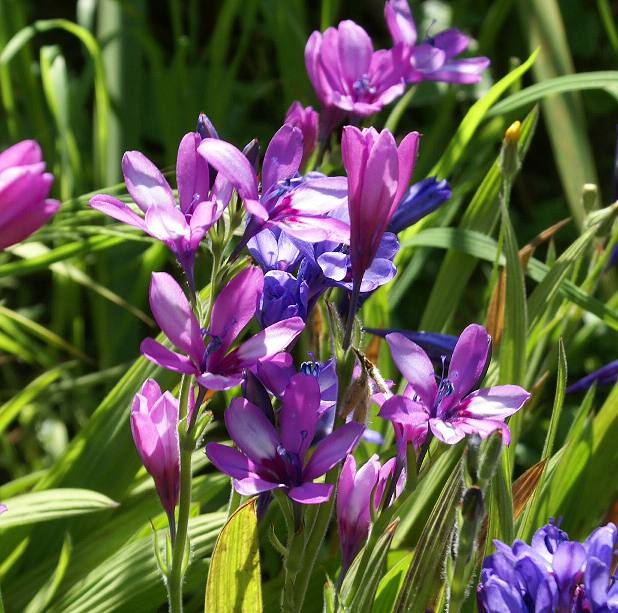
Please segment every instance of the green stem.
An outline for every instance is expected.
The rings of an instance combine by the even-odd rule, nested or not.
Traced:
[[[191,465],[193,445],[192,427],[188,427],[185,432],[180,431],[180,490],[176,536],[172,552],[172,565],[167,582],[170,613],[182,613],[183,609],[182,598],[183,562],[187,545],[188,526],[191,501],[192,475]],[[192,377],[184,376],[181,385],[179,419],[181,425],[187,416],[189,397],[192,381]]]

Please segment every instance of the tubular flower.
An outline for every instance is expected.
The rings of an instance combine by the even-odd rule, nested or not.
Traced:
[[[482,326],[472,323],[461,334],[455,346],[446,376],[442,373],[437,382],[431,360],[422,348],[399,333],[388,334],[386,338],[394,361],[408,383],[403,395],[390,397],[381,405],[380,416],[393,422],[400,446],[412,441],[416,448],[425,442],[429,429],[441,441],[448,444],[455,444],[469,434],[475,433],[484,438],[497,429],[501,430],[508,445],[510,432],[504,420],[521,408],[531,395],[522,388],[515,385],[504,385],[481,389],[477,389],[485,374],[490,358],[491,338]]]
[[[162,505],[173,526],[174,509],[178,502],[180,483],[180,457],[178,428],[179,414],[178,400],[169,392],[162,393],[158,383],[148,378],[134,398],[131,413],[131,428],[134,441],[138,452],[146,469],[153,478]]]
[[[375,114],[403,93],[405,86],[398,63],[393,50],[374,50],[371,39],[364,29],[352,21],[348,20],[339,23],[337,28],[328,28],[323,34],[315,30],[309,38],[305,48],[305,62],[308,74],[320,102],[328,116],[326,120],[328,131],[346,115],[360,118]]]
[[[327,177],[318,173],[300,176],[299,171],[303,154],[303,134],[299,129],[285,124],[276,133],[271,140],[265,153],[262,170],[260,191],[256,170],[242,153],[230,143],[215,139],[204,139],[198,149],[199,154],[234,186],[252,217],[247,226],[239,247],[244,246],[252,237],[265,228],[279,228],[291,236],[306,241],[313,242],[327,239],[349,243],[349,227],[339,220],[325,217],[326,213],[344,203],[347,191],[346,177]]]
[[[145,357],[162,367],[173,371],[196,376],[198,384],[207,389],[218,390],[228,389],[240,384],[245,369],[255,367],[258,360],[272,356],[284,350],[304,328],[304,321],[298,317],[287,319],[270,326],[230,351],[230,347],[255,314],[264,283],[263,273],[256,267],[249,267],[232,279],[217,296],[212,311],[210,327],[205,333],[209,341],[205,343],[204,334],[194,313],[181,288],[168,273],[153,273],[150,289],[150,305],[155,319],[162,330],[182,354],[173,351],[151,338],[144,339],[140,347]]]
[[[566,389],[566,393],[575,393],[589,389],[594,384],[601,386],[613,385],[618,379],[618,360],[614,360],[572,384]]]
[[[133,200],[144,215],[140,216],[126,204],[112,196],[98,195],[89,200],[91,207],[113,218],[138,228],[164,243],[173,253],[185,272],[192,289],[195,256],[201,242],[208,231],[219,218],[231,199],[232,187],[223,175],[215,176],[211,185],[211,169],[197,151],[202,139],[201,133],[205,133],[206,120],[201,117],[198,123],[198,132],[187,133],[180,142],[177,158],[176,173],[178,188],[178,203],[167,180],[151,161],[138,151],[126,152],[122,159],[122,168],[127,189]]]
[[[585,542],[570,541],[567,534],[551,522],[536,532],[530,545],[518,539],[511,546],[495,540],[496,552],[485,559],[477,592],[480,613],[526,613],[564,611],[579,613],[608,613],[618,611],[618,587],[612,575],[618,532],[615,525],[610,523],[593,531]]]
[[[462,84],[472,84],[480,81],[482,73],[491,63],[487,57],[479,57],[456,59],[459,55],[467,49],[470,43],[470,38],[457,29],[447,29],[417,45],[417,31],[407,0],[388,0],[385,5],[385,18],[395,46],[396,55],[400,58],[403,75],[407,82],[414,83],[424,80],[439,81]]]
[[[355,290],[359,292],[365,272],[371,264],[378,251],[385,231],[409,183],[416,159],[420,137],[416,131],[406,136],[398,147],[392,134],[387,129],[379,133],[373,128],[360,130],[352,126],[346,126],[343,133],[342,144],[342,158],[348,177],[348,204],[350,223],[350,251],[351,279]]]
[[[285,123],[300,129],[303,137],[303,152],[301,166],[305,165],[316,147],[318,138],[318,129],[319,115],[311,106],[305,107],[298,101],[294,101],[287,111],[285,118]]]
[[[312,443],[319,420],[320,392],[318,381],[312,376],[297,374],[292,378],[283,395],[281,408],[278,415],[279,429],[271,423],[262,410],[243,398],[235,398],[225,413],[225,421],[228,432],[237,449],[216,443],[207,444],[206,453],[211,461],[218,469],[232,477],[236,491],[242,495],[253,495],[276,489],[282,489],[294,501],[305,504],[318,504],[329,499],[334,485],[313,482],[341,461],[356,445],[365,427],[357,423],[346,424],[319,442],[308,461],[307,454]]]
[[[53,175],[45,172],[45,164],[42,159],[42,152],[39,144],[31,139],[19,142],[0,153],[0,251],[23,240],[47,223],[57,211],[60,205],[59,201],[47,198],[53,182]]]
[[[339,535],[342,553],[342,570],[346,571],[367,540],[371,525],[372,507],[374,514],[380,506],[384,493],[387,480],[393,476],[395,468],[395,458],[390,459],[382,466],[379,461],[377,454],[373,454],[364,465],[357,470],[355,459],[352,455],[348,455],[342,469],[337,490],[336,512]],[[400,494],[405,483],[405,471],[398,480],[395,493],[396,498]]]

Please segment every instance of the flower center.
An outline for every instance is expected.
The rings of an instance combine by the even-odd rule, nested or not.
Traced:
[[[370,86],[370,80],[369,76],[366,72],[358,79],[353,83],[353,89],[359,98],[369,95],[374,96],[377,90],[375,86]]]

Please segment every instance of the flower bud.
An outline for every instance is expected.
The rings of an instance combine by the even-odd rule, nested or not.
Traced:
[[[503,141],[500,159],[500,167],[503,178],[510,181],[515,177],[520,167],[520,163],[518,151],[518,144],[521,134],[521,123],[517,120],[506,130]]]

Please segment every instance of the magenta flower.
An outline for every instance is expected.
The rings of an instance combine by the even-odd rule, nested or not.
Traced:
[[[162,393],[158,384],[151,378],[144,382],[140,391],[134,397],[131,414],[131,429],[137,450],[146,469],[153,478],[162,505],[168,516],[173,534],[174,510],[178,502],[180,483],[179,437],[178,432],[179,410],[178,400],[169,392]]]
[[[358,284],[377,253],[384,233],[400,201],[408,186],[416,160],[420,135],[415,131],[406,136],[398,147],[392,134],[387,130],[378,133],[374,128],[360,130],[352,126],[346,126],[343,131],[342,146],[342,158],[348,177],[348,206],[350,218],[350,252],[353,282]]]
[[[342,469],[338,484],[336,510],[338,529],[342,554],[342,570],[344,574],[367,540],[371,524],[371,506],[375,514],[380,507],[388,479],[393,476],[395,468],[395,458],[390,459],[382,467],[376,453],[357,471],[355,457],[348,455]],[[398,480],[395,493],[395,497],[399,496],[405,484],[405,470]]]
[[[53,182],[53,175],[45,172],[45,164],[42,159],[42,152],[38,143],[30,139],[19,142],[0,153],[0,251],[23,240],[49,221],[61,204],[56,200],[47,198]]]
[[[303,138],[303,151],[301,167],[305,165],[313,152],[317,144],[319,115],[311,106],[305,107],[298,101],[294,101],[287,111],[284,123],[297,128],[301,131]]]
[[[374,50],[371,39],[364,29],[351,20],[341,21],[337,28],[329,28],[322,34],[316,30],[312,33],[305,47],[305,62],[308,74],[319,100],[327,115],[322,131],[327,134],[333,126],[347,115],[354,117],[366,117],[376,113],[403,93],[405,85],[394,50]]]
[[[141,351],[146,358],[166,369],[196,376],[199,385],[212,390],[228,389],[241,383],[245,369],[254,367],[259,359],[272,356],[286,349],[304,328],[304,321],[298,317],[286,319],[268,327],[230,351],[230,347],[255,314],[263,288],[264,278],[262,271],[256,267],[249,267],[241,272],[226,285],[217,297],[213,307],[209,329],[205,333],[209,338],[207,345],[197,319],[183,291],[173,278],[168,273],[153,273],[150,289],[150,306],[155,319],[162,330],[172,342],[182,353],[174,352],[150,337],[141,343]]]
[[[444,443],[455,444],[469,434],[477,434],[484,438],[496,430],[501,430],[508,445],[510,438],[510,433],[504,419],[520,409],[530,396],[527,391],[517,385],[504,385],[481,389],[476,389],[483,378],[490,359],[491,338],[482,326],[472,323],[461,334],[454,349],[447,375],[436,378],[431,361],[423,349],[398,332],[386,335],[393,359],[408,383],[403,396],[392,396],[383,403],[379,415],[393,422],[400,447],[411,442],[417,448],[425,443],[429,431]]]
[[[470,38],[457,29],[447,29],[417,45],[416,27],[407,0],[388,0],[385,5],[385,18],[395,46],[394,52],[401,63],[404,79],[411,84],[424,80],[441,81],[462,84],[472,84],[480,81],[482,73],[491,63],[487,57],[478,57],[457,59],[457,56],[466,50],[470,43]]]
[[[218,469],[232,477],[235,489],[239,494],[249,496],[276,489],[282,489],[293,501],[304,504],[318,504],[329,499],[333,488],[332,484],[314,483],[315,479],[323,475],[341,461],[356,445],[364,430],[364,425],[352,422],[346,424],[319,442],[308,460],[307,455],[315,434],[320,414],[320,391],[317,379],[311,375],[298,374],[293,376],[282,397],[282,405],[278,415],[279,430],[270,422],[261,409],[242,398],[235,398],[225,413],[225,422],[229,435],[239,450],[217,443],[208,443],[206,453],[211,461]]]
[[[122,161],[122,168],[127,189],[135,203],[143,213],[143,217],[134,212],[129,206],[116,198],[106,195],[96,195],[90,201],[91,207],[113,218],[138,228],[164,243],[173,253],[182,267],[193,291],[193,276],[195,256],[201,242],[208,231],[220,217],[230,200],[232,188],[223,176],[217,176],[211,187],[208,164],[196,151],[203,137],[197,132],[186,133],[180,142],[177,158],[176,175],[178,187],[178,203],[167,180],[151,161],[138,151],[125,152]]]
[[[303,135],[300,129],[285,124],[274,135],[267,148],[262,166],[261,191],[255,169],[243,154],[231,144],[218,139],[204,139],[198,149],[199,154],[235,187],[247,210],[252,216],[237,251],[251,238],[265,228],[279,228],[291,236],[309,242],[315,242],[328,239],[341,243],[349,243],[349,227],[339,220],[324,216],[330,211],[345,203],[347,184],[345,177],[327,177],[318,173],[312,173],[303,177],[298,174],[303,154]]]

